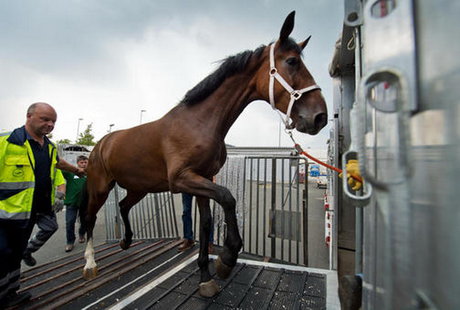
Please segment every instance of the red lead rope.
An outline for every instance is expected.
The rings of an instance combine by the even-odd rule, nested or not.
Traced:
[[[330,165],[316,158],[305,152],[299,144],[295,143],[295,149],[301,154],[321,165],[327,168],[335,171],[342,174],[343,170],[336,167]],[[362,183],[362,178],[359,177],[354,175],[351,175],[352,178]]]

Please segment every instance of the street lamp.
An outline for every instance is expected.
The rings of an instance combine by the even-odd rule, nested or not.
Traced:
[[[111,133],[112,127],[116,124],[110,124],[109,127],[108,133]]]
[[[146,112],[146,110],[141,110],[140,113],[140,124],[142,124],[142,117],[144,112]]]
[[[78,141],[79,135],[79,131],[80,123],[83,119],[84,118],[79,118],[78,120],[77,129],[76,142]]]

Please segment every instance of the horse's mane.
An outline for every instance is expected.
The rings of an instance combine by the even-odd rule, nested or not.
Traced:
[[[192,105],[202,101],[218,88],[227,78],[243,71],[246,67],[250,59],[254,56],[258,58],[261,56],[262,52],[266,46],[262,45],[253,51],[248,50],[226,58],[221,61],[221,65],[211,74],[205,78],[193,88],[186,93],[183,99],[179,104]]]

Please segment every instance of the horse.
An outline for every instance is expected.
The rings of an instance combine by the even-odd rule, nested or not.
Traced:
[[[319,87],[302,61],[302,52],[311,37],[297,44],[290,36],[294,26],[295,10],[285,18],[278,39],[267,46],[263,45],[252,51],[248,50],[224,59],[216,70],[187,92],[182,100],[160,119],[128,129],[109,133],[100,140],[91,152],[87,169],[86,200],[84,217],[87,227],[87,244],[85,252],[86,264],[82,272],[85,279],[92,279],[98,274],[94,256],[93,233],[97,213],[106,200],[111,189],[117,184],[128,191],[119,204],[120,211],[125,227],[125,236],[120,242],[121,249],[129,249],[133,235],[128,217],[129,210],[148,193],[170,191],[174,193],[186,192],[195,196],[199,207],[200,229],[198,266],[200,270],[199,294],[210,298],[219,292],[219,288],[209,272],[208,244],[211,225],[210,198],[222,206],[227,226],[227,232],[223,247],[215,262],[217,276],[224,279],[228,277],[236,264],[238,253],[242,247],[242,240],[238,230],[235,209],[236,200],[228,189],[213,182],[213,178],[224,164],[227,156],[224,139],[232,125],[248,104],[256,100],[263,100],[270,103],[272,107],[286,114],[286,125],[289,129],[313,135],[317,134],[327,123],[327,107]]]

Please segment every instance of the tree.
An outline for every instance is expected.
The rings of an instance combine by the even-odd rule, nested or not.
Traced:
[[[71,144],[71,140],[69,139],[62,139],[60,140],[59,140],[55,143],[60,144]]]
[[[79,138],[76,142],[76,144],[91,146],[95,145],[96,143],[94,140],[94,136],[92,133],[92,123],[90,123],[85,130],[81,133],[80,132]]]

